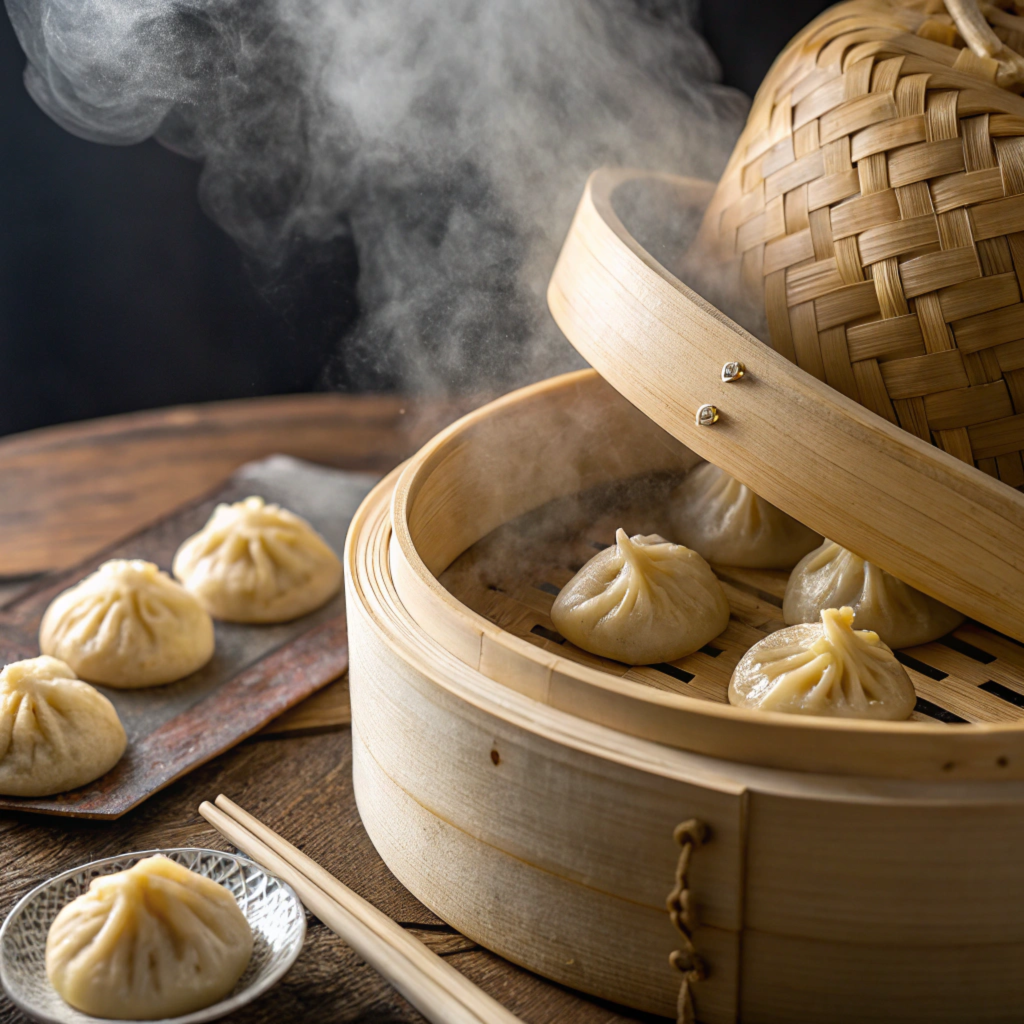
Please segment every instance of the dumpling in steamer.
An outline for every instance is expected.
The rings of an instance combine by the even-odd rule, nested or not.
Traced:
[[[725,630],[731,614],[725,592],[705,560],[694,551],[655,535],[630,537],[620,528],[616,533],[616,543],[589,560],[559,593],[550,612],[553,623],[565,638],[587,652],[629,664],[640,665],[673,661],[697,650]]]
[[[182,544],[173,560],[173,573],[216,619],[249,623],[275,623],[293,620],[320,607],[338,592],[343,577],[339,559],[323,538],[302,518],[275,504],[267,505],[261,497],[250,497],[234,504],[219,504],[203,529]]]
[[[118,688],[135,688],[161,685],[193,673],[209,661],[214,651],[214,633],[211,619],[194,597],[154,564],[140,560],[110,560],[91,575],[54,598],[42,618],[39,641],[41,652],[65,660],[82,679]]]
[[[916,701],[914,687],[905,669],[875,632],[853,630],[853,610],[847,607],[823,610],[819,623],[794,625],[771,634],[749,649],[735,669],[727,693],[731,704],[763,710],[836,717],[902,721],[912,714]]]
[[[962,614],[904,583],[894,576],[833,542],[826,540],[821,547],[807,555],[796,567],[790,577],[784,597],[783,616],[787,624],[816,622],[823,608],[848,606],[853,609],[856,628],[876,631],[889,647],[896,649],[927,643],[945,635],[965,620]]]
[[[762,498],[712,463],[703,463],[692,469],[672,495],[671,517],[676,539],[699,553],[711,563],[761,569],[790,569],[809,551],[821,543],[822,537]]]
[[[0,673],[0,794],[23,797],[48,796],[82,786],[105,774],[121,757],[128,741],[113,704],[93,687],[77,678],[69,666],[53,657],[43,656],[8,664]]]
[[[48,977],[63,1001],[86,1014],[113,1019],[156,1019],[186,1014],[213,1004],[229,994],[245,970],[253,950],[253,932],[231,893],[214,881],[193,872],[160,854],[143,859],[127,870],[93,879],[88,890],[61,909],[50,927],[46,943],[45,964]]]

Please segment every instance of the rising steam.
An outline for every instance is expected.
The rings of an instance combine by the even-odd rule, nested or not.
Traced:
[[[200,195],[206,211],[264,267],[280,267],[298,246],[324,247],[351,234],[359,255],[361,317],[354,336],[339,341],[337,360],[326,376],[421,388],[509,386],[575,365],[575,358],[546,315],[544,295],[547,279],[587,173],[598,165],[622,164],[717,178],[742,123],[747,101],[716,83],[717,63],[693,28],[689,0],[7,0],[6,4],[29,60],[25,83],[39,105],[70,132],[102,143],[129,144],[151,137],[204,163]]]

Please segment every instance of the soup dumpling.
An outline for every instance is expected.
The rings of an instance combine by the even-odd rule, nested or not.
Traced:
[[[340,590],[343,569],[333,550],[306,520],[279,506],[254,496],[230,505],[219,504],[204,528],[183,543],[174,558],[173,573],[216,619],[248,623],[275,623],[293,620],[322,606]]]
[[[852,607],[856,628],[876,631],[889,647],[896,649],[927,643],[945,635],[965,621],[962,614],[904,583],[895,576],[827,539],[820,547],[803,558],[791,574],[784,597],[783,616],[786,623],[816,622],[823,608],[846,606]]]
[[[150,561],[117,559],[106,562],[92,574],[57,596],[48,607],[41,622],[39,641],[41,651],[65,661],[82,679],[118,688],[138,688],[164,684],[193,673],[209,661],[214,651],[213,621],[193,596]]]
[[[818,623],[794,625],[774,632],[750,648],[735,668],[727,693],[730,704],[762,710],[824,716],[884,720],[906,720],[912,713],[917,699],[907,671],[875,632],[854,630],[852,608],[824,609]]]
[[[691,470],[672,494],[671,517],[676,539],[698,552],[709,561],[716,564],[765,569],[790,569],[809,551],[820,544],[822,537],[756,494],[750,489],[711,463],[702,463]]]
[[[95,878],[87,891],[62,908],[49,928],[44,961],[48,977],[63,1001],[86,1014],[113,1019],[159,1019],[187,1014],[213,1004],[229,994],[245,970],[253,950],[252,930],[230,891],[160,854],[143,859],[126,871]]]
[[[92,686],[76,678],[69,665],[46,655],[9,664],[0,672],[0,794],[23,797],[48,796],[82,786],[102,776],[115,765],[126,749],[127,737],[112,703]]]
[[[652,664],[673,661],[697,650],[725,630],[731,614],[725,592],[706,561],[694,551],[655,535],[630,537],[620,528],[614,544],[589,560],[559,593],[550,612],[553,623],[563,636],[578,647],[593,654],[634,665]]]

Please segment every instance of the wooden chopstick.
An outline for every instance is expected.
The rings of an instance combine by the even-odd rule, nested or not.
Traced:
[[[201,815],[240,850],[293,886],[303,903],[387,980],[427,1018],[436,1024],[521,1024],[520,1020],[403,928],[334,877],[322,867],[232,801],[221,794],[214,805],[206,801],[198,808]]]

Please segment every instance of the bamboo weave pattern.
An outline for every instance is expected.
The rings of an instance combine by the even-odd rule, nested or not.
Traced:
[[[968,50],[940,0],[852,0],[828,10],[789,45],[760,88],[743,134],[705,216],[701,240],[739,271],[744,286],[762,293],[773,347],[805,370],[889,420],[1016,488],[1024,482],[1024,98],[995,84],[997,62]],[[982,9],[1000,39],[1016,50],[1024,49],[1024,18],[983,4]]]

